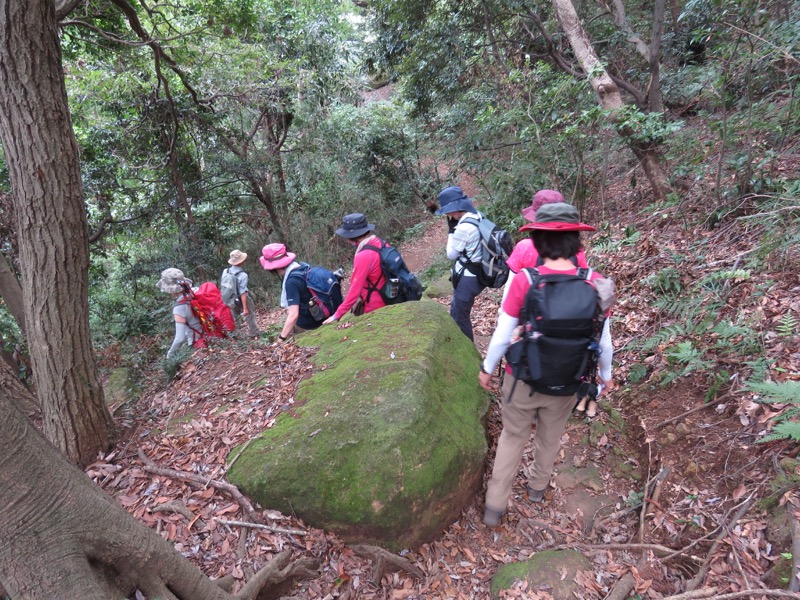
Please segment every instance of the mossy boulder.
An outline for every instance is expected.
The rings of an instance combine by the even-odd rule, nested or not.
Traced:
[[[300,384],[295,397],[296,410],[279,418],[274,427],[252,440],[227,474],[230,481],[263,506],[297,514],[310,525],[335,532],[346,540],[376,543],[392,549],[412,548],[435,539],[472,500],[482,480],[482,471],[487,449],[484,420],[489,406],[489,396],[478,386],[479,356],[474,346],[460,331],[443,306],[424,300],[384,308],[346,322],[351,327],[327,326],[297,337],[297,344],[320,347],[314,358],[314,375]]]
[[[510,563],[500,566],[491,582],[491,592],[492,598],[499,598],[503,590],[511,589],[515,581],[528,580],[528,590],[542,589],[546,591],[556,600],[572,600],[582,588],[574,581],[578,571],[588,571],[592,569],[591,562],[580,553],[572,550],[560,551],[549,550],[537,553],[528,560],[516,563]]]

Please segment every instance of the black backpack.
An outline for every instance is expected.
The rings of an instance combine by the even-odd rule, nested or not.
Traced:
[[[595,384],[600,335],[604,320],[596,287],[591,281],[592,269],[579,269],[576,275],[554,274],[542,275],[535,269],[525,268],[524,272],[531,282],[520,317],[521,331],[520,339],[508,348],[506,357],[514,378],[530,385],[534,391],[555,396],[573,396],[584,383]]]
[[[480,262],[470,262],[462,261],[463,266],[476,275],[479,284],[486,287],[495,288],[501,288],[507,281],[510,270],[506,262],[513,249],[513,241],[509,233],[505,230],[500,228],[484,216],[480,220],[468,217],[463,221],[474,225],[479,229],[481,241],[480,246],[481,254]]]
[[[381,244],[380,248],[367,244],[363,246],[362,250],[370,249],[379,253],[381,267],[385,281],[384,285],[379,288],[367,280],[368,289],[367,302],[374,291],[378,291],[386,305],[398,304],[403,302],[421,300],[423,288],[418,278],[410,272],[398,250],[379,238]]]

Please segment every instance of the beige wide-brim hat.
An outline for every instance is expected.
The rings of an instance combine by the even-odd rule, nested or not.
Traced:
[[[231,251],[230,256],[228,263],[233,266],[237,266],[243,263],[247,258],[247,253],[242,252],[236,248],[235,250]]]
[[[159,290],[165,293],[178,293],[183,291],[182,283],[186,283],[191,287],[192,281],[184,277],[184,273],[180,270],[176,268],[169,268],[162,271],[160,280],[156,284]]]

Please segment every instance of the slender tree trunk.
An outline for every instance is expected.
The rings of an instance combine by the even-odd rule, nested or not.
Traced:
[[[649,68],[650,74],[647,94],[648,108],[649,112],[661,112],[662,106],[660,84],[661,39],[662,39],[665,15],[666,4],[666,0],[656,0],[653,18],[653,27],[650,47],[649,60]]]
[[[559,22],[568,39],[575,54],[592,87],[597,94],[600,105],[611,113],[611,118],[616,121],[615,115],[624,105],[619,89],[598,58],[579,19],[571,0],[553,0],[553,5]],[[661,199],[672,190],[661,164],[661,160],[656,148],[652,145],[641,143],[634,139],[632,129],[617,124],[617,130],[624,139],[639,160],[656,198]]]
[[[43,413],[44,430],[48,438],[74,462],[86,464],[94,460],[99,452],[109,448],[113,422],[104,400],[90,341],[88,305],[88,231],[80,173],[77,144],[72,131],[64,80],[53,0],[0,0],[0,132],[10,173],[17,222],[25,315],[34,379]]]
[[[0,252],[0,294],[5,302],[7,308],[14,318],[23,334],[26,333],[25,315],[22,288],[5,255]]]

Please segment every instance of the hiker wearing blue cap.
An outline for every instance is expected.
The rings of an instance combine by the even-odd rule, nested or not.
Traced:
[[[467,267],[471,264],[480,263],[482,255],[480,245],[481,239],[478,227],[463,220],[469,218],[477,222],[483,217],[475,208],[471,201],[457,185],[443,189],[438,195],[440,207],[434,214],[447,216],[449,233],[446,249],[447,258],[454,261],[451,271],[451,279],[454,291],[449,312],[463,333],[473,341],[473,330],[471,322],[471,312],[475,299],[485,287],[478,282],[477,275]]]

